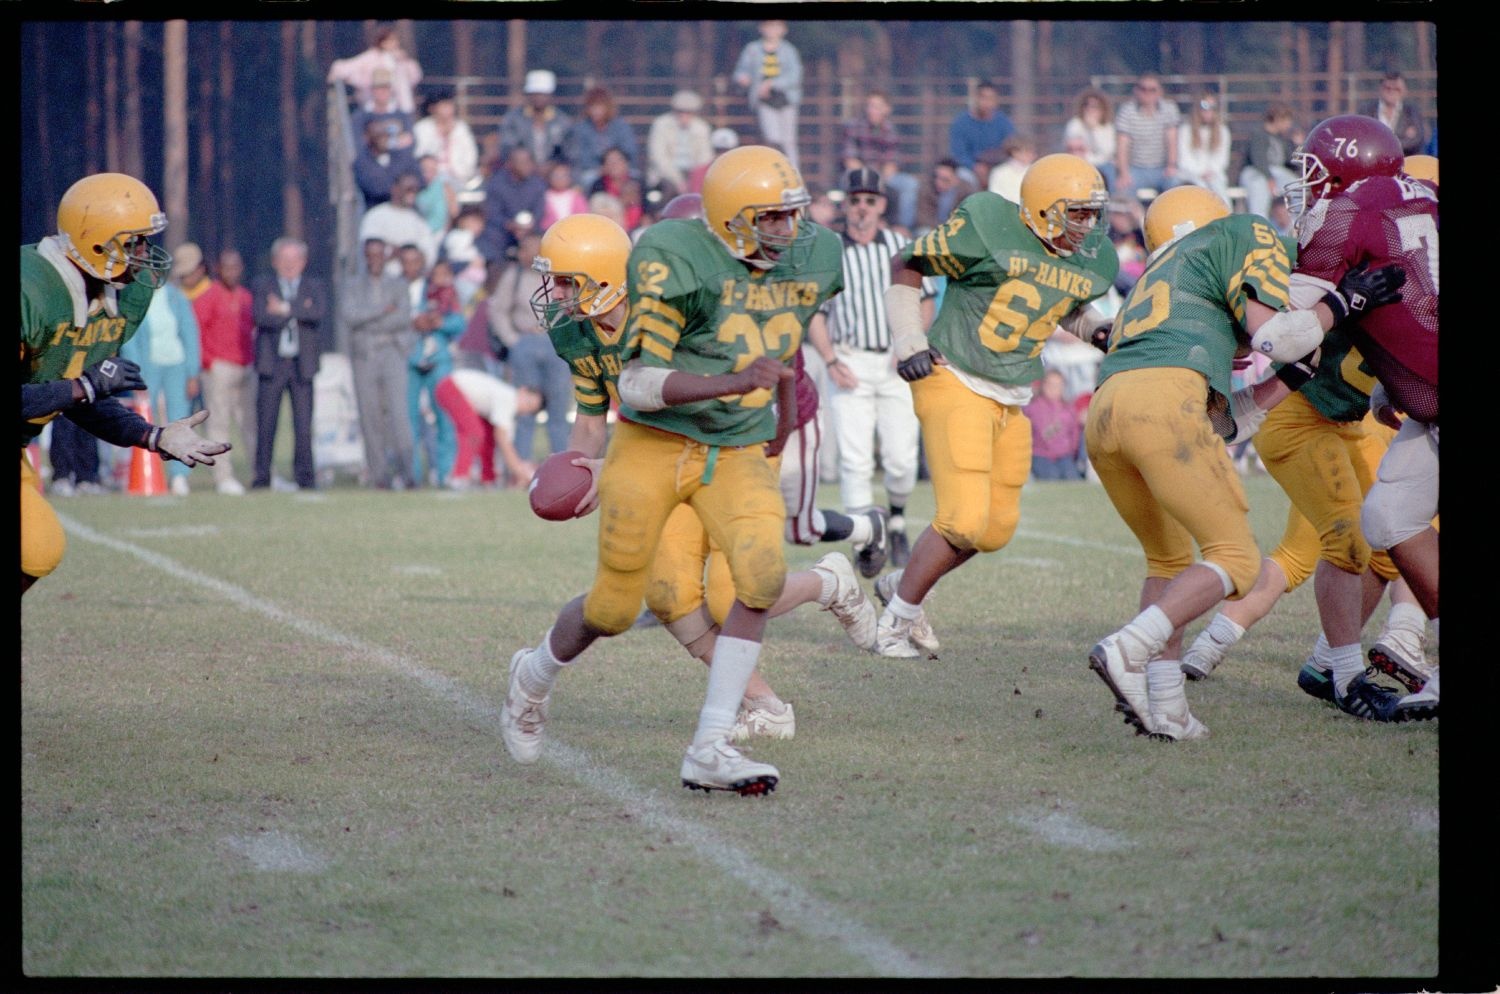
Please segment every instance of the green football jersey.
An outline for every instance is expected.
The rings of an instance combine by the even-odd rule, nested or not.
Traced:
[[[73,297],[54,265],[40,254],[35,245],[21,246],[21,323],[20,338],[21,384],[35,384],[79,377],[85,368],[117,355],[122,344],[133,336],[144,317],[154,289],[134,281],[118,291],[118,316],[111,316],[99,305],[93,306],[83,327],[75,324]],[[37,437],[54,414],[21,423],[23,447]]]
[[[835,233],[806,220],[812,236],[802,258],[785,259],[770,270],[751,269],[731,254],[700,220],[678,219],[657,222],[647,229],[631,253],[628,264],[630,314],[621,359],[705,376],[741,371],[760,356],[773,356],[790,365],[801,345],[807,323],[822,304],[843,288],[841,241]],[[773,390],[758,389],[739,396],[704,400],[641,413],[622,403],[621,414],[632,421],[670,431],[710,445],[737,446],[766,442],[774,436]]]
[[[624,325],[612,337],[606,335],[593,321],[587,320],[568,322],[548,331],[555,353],[570,365],[575,398],[579,414],[606,415],[611,401],[618,403],[617,381],[622,367],[621,354],[626,335]]]
[[[942,303],[928,333],[929,342],[951,363],[966,372],[1005,385],[1028,384],[1042,377],[1041,351],[1065,315],[1108,292],[1118,272],[1118,257],[1102,226],[1096,228],[1078,251],[1065,258],[1050,250],[1021,219],[1016,204],[984,190],[966,198],[942,225],[902,249],[901,257],[926,275],[948,277]]]
[[[1361,421],[1369,409],[1369,396],[1377,380],[1347,334],[1336,327],[1326,335],[1322,344],[1317,375],[1298,390],[1317,410],[1331,421],[1342,423]]]
[[[1288,308],[1290,260],[1285,244],[1265,218],[1241,213],[1216,220],[1178,240],[1152,259],[1117,314],[1099,375],[1099,383],[1121,370],[1154,367],[1186,367],[1202,374],[1213,391],[1227,399],[1231,392],[1232,365],[1237,351],[1248,349],[1249,337],[1244,325],[1247,302],[1251,296],[1276,311]]]

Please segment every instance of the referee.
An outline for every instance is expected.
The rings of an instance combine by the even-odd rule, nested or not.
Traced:
[[[826,363],[833,389],[829,401],[838,445],[841,498],[846,513],[852,516],[874,509],[873,482],[877,436],[889,510],[889,562],[897,568],[904,566],[909,556],[909,542],[905,532],[904,509],[917,479],[919,429],[909,385],[897,375],[883,296],[890,283],[891,259],[910,240],[886,227],[883,221],[887,200],[879,174],[871,168],[851,169],[844,182],[846,223],[843,244],[844,291],[830,300],[809,324],[808,339]],[[931,320],[932,286],[924,281],[924,319]]]

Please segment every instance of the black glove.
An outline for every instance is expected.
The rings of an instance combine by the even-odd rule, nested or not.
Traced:
[[[1297,360],[1283,365],[1274,374],[1294,392],[1298,390],[1317,374],[1321,348],[1318,348]]]
[[[1108,352],[1108,341],[1112,326],[1107,324],[1096,327],[1092,332],[1088,340],[1090,344],[1103,352]]]
[[[1347,271],[1334,290],[1320,298],[1333,314],[1335,326],[1350,318],[1359,318],[1368,311],[1401,300],[1400,289],[1406,278],[1406,273],[1400,266],[1393,264],[1371,272],[1367,261]]]
[[[918,352],[899,362],[897,368],[898,374],[905,382],[915,382],[933,373],[934,359],[934,353],[930,348]]]
[[[115,357],[100,362],[85,369],[79,379],[83,385],[86,403],[92,403],[99,399],[121,393],[147,389],[137,364],[127,359]]]

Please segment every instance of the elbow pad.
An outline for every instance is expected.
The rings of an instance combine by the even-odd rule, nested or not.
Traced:
[[[1276,362],[1287,363],[1295,362],[1315,350],[1321,343],[1325,334],[1315,310],[1294,310],[1279,312],[1260,326],[1251,339],[1252,348],[1268,356]]]
[[[929,349],[928,339],[922,328],[920,305],[920,288],[893,282],[886,290],[884,296],[889,325],[893,340],[893,350],[898,361],[902,361]]]
[[[644,366],[632,363],[623,369],[617,382],[621,401],[637,411],[646,412],[661,410],[667,406],[663,399],[664,383],[674,370]]]

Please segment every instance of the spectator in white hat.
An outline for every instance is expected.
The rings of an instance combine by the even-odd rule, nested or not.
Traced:
[[[693,170],[711,161],[715,154],[711,141],[711,126],[700,114],[703,104],[702,97],[694,91],[684,89],[676,92],[671,99],[670,110],[654,119],[648,134],[648,185],[671,184],[673,194],[689,191],[689,177]]]
[[[500,156],[505,157],[511,148],[522,146],[530,150],[536,162],[541,165],[553,160],[565,160],[567,136],[573,125],[573,119],[555,106],[552,101],[556,90],[556,76],[551,70],[537,69],[526,74],[523,86],[524,101],[506,113],[499,124]]]

